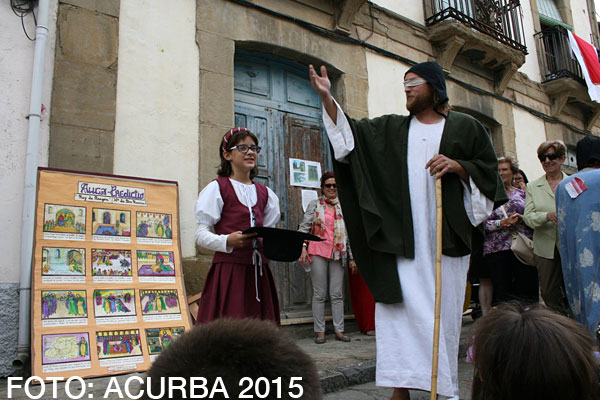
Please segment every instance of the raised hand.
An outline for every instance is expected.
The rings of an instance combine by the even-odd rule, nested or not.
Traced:
[[[331,87],[331,83],[328,77],[327,72],[325,66],[321,66],[320,70],[321,76],[318,75],[315,69],[312,64],[309,67],[309,75],[311,83],[314,89],[321,98],[327,97],[331,95],[330,91]]]
[[[320,97],[323,103],[324,108],[333,122],[336,123],[337,119],[337,108],[333,100],[331,93],[331,81],[329,80],[325,66],[320,67],[321,76],[318,75],[312,64],[309,67],[309,75],[312,87]]]

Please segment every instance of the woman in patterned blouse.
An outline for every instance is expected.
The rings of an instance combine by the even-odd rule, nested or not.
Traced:
[[[520,232],[530,238],[532,237],[532,230],[524,224],[522,220],[526,199],[526,192],[512,186],[513,177],[519,170],[516,161],[509,157],[501,157],[499,161],[499,172],[510,200],[500,207],[496,208],[485,223],[484,260],[484,268],[489,268],[489,275],[492,281],[495,303],[500,303],[512,300],[516,300],[526,303],[534,303],[538,301],[539,295],[537,272],[535,267],[523,264],[516,258],[511,250],[512,236],[513,232]]]

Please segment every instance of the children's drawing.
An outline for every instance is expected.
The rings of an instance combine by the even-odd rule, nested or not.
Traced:
[[[105,290],[94,290],[94,309],[96,317],[110,317],[129,316],[136,315],[134,293],[134,289],[109,289]]]
[[[114,210],[98,208],[93,208],[92,213],[92,227],[94,235],[119,236],[131,236],[131,215],[130,211],[120,210]]]
[[[131,259],[131,251],[128,250],[91,249],[92,273],[93,276],[132,276]]]
[[[86,361],[90,361],[89,342],[89,337],[88,333],[70,333],[68,334],[62,334],[42,335],[42,364],[46,365],[50,364]]]
[[[172,239],[172,218],[171,214],[154,213],[146,212],[140,212],[138,211],[136,215],[137,231],[137,237]]]
[[[178,297],[176,289],[167,289],[163,290],[140,290],[140,297],[142,310],[142,314],[146,315],[167,314],[180,313]]]
[[[106,359],[133,356],[140,356],[142,353],[139,330],[137,329],[133,329],[131,330],[103,331],[96,332],[97,353],[99,359]]]
[[[42,275],[46,276],[61,275],[66,275],[85,276],[85,249],[81,248],[42,247]]]
[[[44,222],[43,231],[46,232],[71,233],[80,234],[85,233],[85,228],[86,208],[73,206],[49,204],[45,204],[44,211]]]
[[[180,335],[184,333],[184,326],[178,327],[168,327],[154,328],[146,329],[146,336],[149,352],[149,354],[159,354],[164,350]]]
[[[174,256],[173,252],[167,251],[147,251],[137,250],[137,256],[138,276],[175,276],[175,271]]]
[[[82,318],[87,317],[87,309],[86,290],[78,290],[68,291],[65,290],[61,291],[41,291],[42,305],[42,319]]]

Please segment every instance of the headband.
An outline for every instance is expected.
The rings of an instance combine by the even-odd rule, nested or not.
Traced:
[[[238,127],[231,129],[227,132],[223,138],[222,147],[222,151],[227,151],[227,146],[228,142],[235,133],[242,132],[250,132],[250,130],[244,127]]]

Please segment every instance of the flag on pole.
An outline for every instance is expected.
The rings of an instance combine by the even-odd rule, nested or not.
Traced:
[[[594,101],[600,103],[600,62],[599,62],[597,49],[592,45],[571,32],[572,31],[568,31],[570,46],[580,66],[587,85],[590,98]]]

